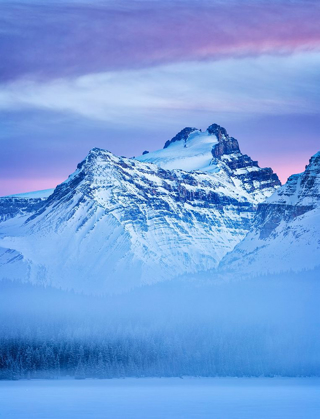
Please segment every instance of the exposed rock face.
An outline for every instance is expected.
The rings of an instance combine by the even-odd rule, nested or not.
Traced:
[[[164,149],[167,148],[173,143],[177,141],[182,141],[186,142],[186,141],[191,133],[198,130],[196,129],[198,128],[186,127],[184,129],[180,131],[177,135],[170,140],[167,141],[164,146]]]
[[[257,161],[252,160],[248,155],[241,153],[238,141],[234,138],[229,136],[226,129],[216,124],[214,124],[208,127],[207,131],[211,133],[217,137],[218,143],[212,149],[212,154],[214,158],[224,162],[229,167],[232,172],[232,176],[234,176],[240,180],[249,192],[253,192],[258,186],[258,189],[267,189],[271,190],[282,185],[277,175],[273,172],[271,168],[260,168]]]
[[[212,155],[216,158],[220,158],[224,155],[236,153],[240,153],[240,150],[238,142],[235,138],[229,136],[226,129],[217,124],[212,124],[206,129],[210,134],[215,136],[218,140],[218,144],[212,149]]]
[[[41,208],[44,203],[45,198],[28,198],[8,197],[0,198],[0,222],[5,221],[14,217],[21,216],[32,213],[37,210]]]
[[[255,224],[260,227],[260,238],[266,238],[279,226],[282,221],[289,223],[308,212],[317,208],[320,204],[320,153],[316,153],[310,160],[303,174],[293,175],[288,178],[287,182],[277,193],[274,197],[270,198],[266,203],[260,204]]]
[[[235,153],[240,153],[239,145],[237,140],[232,137],[229,138],[221,139],[220,139],[218,144],[212,149],[212,153],[213,157],[218,158],[220,158],[225,155],[229,155]]]
[[[303,173],[291,176],[286,183],[272,196],[263,203],[259,204],[256,216],[251,231],[246,237],[233,251],[225,257],[221,264],[224,269],[253,274],[260,272],[309,269],[320,265],[320,153],[316,153],[310,160]]]
[[[216,136],[219,142],[225,140],[223,139],[229,138],[226,129],[215,123],[214,123],[207,128],[208,133],[212,135]]]
[[[276,200],[282,204],[287,204],[299,206],[302,205],[310,205],[318,208],[320,200],[320,151],[309,159],[309,164],[305,167],[305,171],[300,174],[290,176],[287,182],[277,193],[274,198],[270,199],[270,203]]]

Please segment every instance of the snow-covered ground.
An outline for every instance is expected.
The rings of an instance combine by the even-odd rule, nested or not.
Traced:
[[[85,380],[66,380],[4,381],[0,382],[0,419],[104,419],[108,418],[113,419],[177,419],[205,418],[216,419],[287,419],[315,419],[320,417],[320,378],[161,378],[141,379]]]

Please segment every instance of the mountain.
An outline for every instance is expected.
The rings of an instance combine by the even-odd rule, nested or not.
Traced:
[[[105,150],[94,148],[78,166],[76,171],[47,198],[17,197],[1,198],[2,222],[0,226],[0,273],[3,278],[46,284],[61,288],[93,293],[117,292],[150,283],[216,268],[223,257],[243,239],[251,227],[257,205],[278,188],[280,183],[271,169],[260,169],[257,163],[241,153],[237,140],[229,136],[224,128],[214,124],[204,133],[198,130],[185,129],[165,145],[164,149],[133,159],[118,157]]]
[[[286,271],[298,271],[320,267],[320,151],[310,159],[303,173],[292,175],[285,184],[263,203],[259,204],[256,216],[251,230],[242,242],[221,261],[221,268],[225,271],[237,272],[246,275]]]

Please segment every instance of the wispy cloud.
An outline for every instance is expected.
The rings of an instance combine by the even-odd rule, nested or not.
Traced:
[[[72,78],[58,79],[50,81],[30,81],[22,80],[0,85],[0,110],[15,110],[33,108],[63,112],[71,112],[88,118],[112,122],[124,121],[129,125],[142,120],[146,114],[152,123],[158,119],[165,119],[174,112],[192,112],[233,113],[243,115],[261,114],[316,113],[320,111],[320,54],[312,53],[305,53],[292,56],[262,56],[258,58],[230,59],[217,62],[192,62],[135,70],[94,74]]]

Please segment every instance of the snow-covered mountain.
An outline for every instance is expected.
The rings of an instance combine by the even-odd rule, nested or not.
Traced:
[[[118,291],[144,284],[216,268],[222,258],[244,238],[251,226],[257,204],[273,193],[281,183],[271,169],[260,169],[257,163],[241,153],[237,141],[228,135],[224,128],[214,124],[205,133],[186,128],[165,145],[164,149],[133,159],[117,157],[105,150],[94,148],[78,166],[76,171],[47,198],[11,197],[0,199],[3,220],[0,226],[0,276],[4,278],[49,284],[63,288],[96,293]]]
[[[320,151],[310,159],[303,173],[291,176],[285,184],[263,203],[259,204],[253,227],[243,241],[238,244],[236,248],[223,259],[221,266],[224,270],[251,275],[271,272],[296,271],[316,268],[320,266]]]

